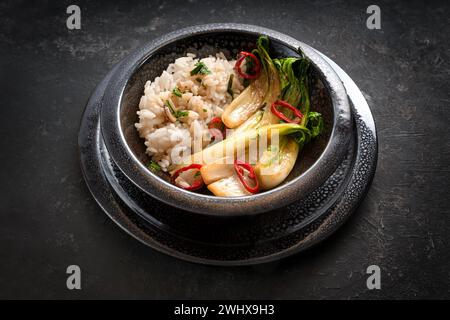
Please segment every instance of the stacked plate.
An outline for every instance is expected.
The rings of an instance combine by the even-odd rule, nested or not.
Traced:
[[[95,199],[110,218],[131,235],[147,245],[162,252],[192,262],[220,265],[248,265],[276,260],[301,251],[323,240],[340,227],[356,208],[365,196],[375,171],[377,156],[377,141],[375,125],[369,106],[355,83],[338,65],[316,50],[296,40],[271,30],[254,26],[233,24],[213,24],[184,29],[152,41],[123,60],[98,85],[87,104],[79,132],[79,143],[81,166],[87,184]],[[145,156],[136,151],[128,136],[135,134],[126,124],[135,122],[137,103],[129,103],[142,93],[133,89],[133,83],[137,83],[136,88],[143,88],[145,77],[148,81],[158,72],[154,57],[159,56],[172,60],[196,49],[201,56],[204,46],[226,52],[226,46],[244,45],[247,40],[260,34],[268,35],[278,51],[301,49],[317,69],[317,77],[321,78],[321,88],[330,94],[329,131],[320,150],[307,150],[303,163],[310,162],[307,167],[300,165],[284,185],[272,191],[264,193],[255,198],[217,199],[210,195],[199,195],[184,191],[180,193],[161,178],[149,172],[143,173]],[[346,104],[350,106],[347,117],[345,113]],[[135,108],[134,113],[127,109],[130,105]]]

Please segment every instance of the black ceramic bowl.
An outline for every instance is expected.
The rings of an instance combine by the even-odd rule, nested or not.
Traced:
[[[307,45],[283,34],[268,29],[255,26],[238,24],[211,24],[187,28],[171,33],[152,41],[131,54],[122,61],[114,73],[104,95],[101,113],[101,132],[109,153],[119,168],[135,185],[148,194],[175,207],[206,215],[233,216],[256,214],[285,206],[305,196],[318,187],[336,170],[346,153],[351,133],[351,112],[346,92],[339,78],[326,61]],[[167,176],[154,174],[145,165],[150,161],[145,152],[144,142],[133,125],[139,120],[136,113],[145,82],[158,76],[177,58],[191,52],[200,57],[211,55],[221,51],[229,58],[234,58],[239,51],[253,48],[257,37],[262,34],[268,36],[271,41],[271,55],[280,57],[299,56],[299,47],[312,63],[311,92],[311,109],[323,113],[325,122],[325,133],[304,149],[287,179],[279,186],[271,190],[248,196],[227,198],[187,191],[173,185],[168,181]]]

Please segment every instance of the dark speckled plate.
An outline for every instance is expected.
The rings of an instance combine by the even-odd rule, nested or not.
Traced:
[[[355,129],[345,159],[331,177],[320,187],[303,199],[283,208],[255,216],[229,217],[210,217],[195,214],[166,205],[142,192],[121,173],[110,158],[100,134],[99,113],[103,93],[109,80],[109,74],[98,86],[88,102],[83,118],[79,134],[79,142],[81,166],[89,189],[100,206],[117,224],[134,237],[149,246],[167,254],[189,261],[206,264],[223,265],[247,265],[273,261],[303,250],[324,239],[339,228],[364,198],[375,171],[377,156],[377,142],[375,126],[369,107],[362,94],[355,84],[341,68],[325,57],[338,74],[344,84],[351,102]]]

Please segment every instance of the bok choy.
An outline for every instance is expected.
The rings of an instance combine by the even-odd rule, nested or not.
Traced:
[[[258,110],[265,106],[269,106],[276,100],[280,93],[280,82],[277,69],[274,64],[268,53],[269,45],[269,38],[262,36],[260,36],[257,41],[257,48],[252,52],[261,59],[262,68],[261,73],[257,79],[250,83],[250,85],[236,98],[226,107],[222,115],[222,122],[229,128],[236,128],[248,119]]]
[[[227,135],[225,140],[219,141],[200,151],[183,159],[182,163],[171,169],[175,170],[195,163],[201,166],[200,171],[203,181],[211,192],[218,196],[242,196],[256,193],[259,189],[266,190],[274,188],[285,180],[292,170],[304,145],[322,133],[324,124],[321,114],[310,110],[309,81],[309,61],[300,51],[300,57],[292,57],[272,59],[269,54],[269,39],[261,35],[257,40],[255,49],[250,53],[246,52],[237,62],[237,73],[242,77],[247,72],[248,77],[244,80],[252,79],[249,85],[225,108],[221,118],[224,125],[228,128],[234,129],[232,133]],[[248,66],[243,67],[244,57],[258,58],[258,76],[249,72]],[[277,141],[272,141],[273,134],[278,137]],[[261,143],[264,138],[267,143]]]

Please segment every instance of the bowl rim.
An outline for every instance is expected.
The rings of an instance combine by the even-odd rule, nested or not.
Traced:
[[[344,87],[340,79],[330,65],[309,46],[291,37],[270,29],[253,25],[230,23],[219,23],[187,27],[167,34],[152,40],[136,50],[122,60],[113,74],[104,93],[101,109],[101,133],[106,147],[114,162],[126,177],[143,191],[151,196],[172,206],[192,212],[212,216],[239,216],[256,214],[280,208],[300,199],[321,185],[335,170],[345,155],[351,132],[351,114],[349,101]],[[328,142],[317,160],[301,174],[290,181],[273,189],[254,195],[235,197],[221,197],[196,193],[179,188],[167,182],[153,173],[140,161],[129,147],[122,130],[120,114],[124,92],[132,76],[152,55],[165,46],[176,41],[198,35],[221,32],[240,32],[257,36],[263,34],[295,51],[301,49],[321,75],[330,94],[333,111],[333,126]]]

